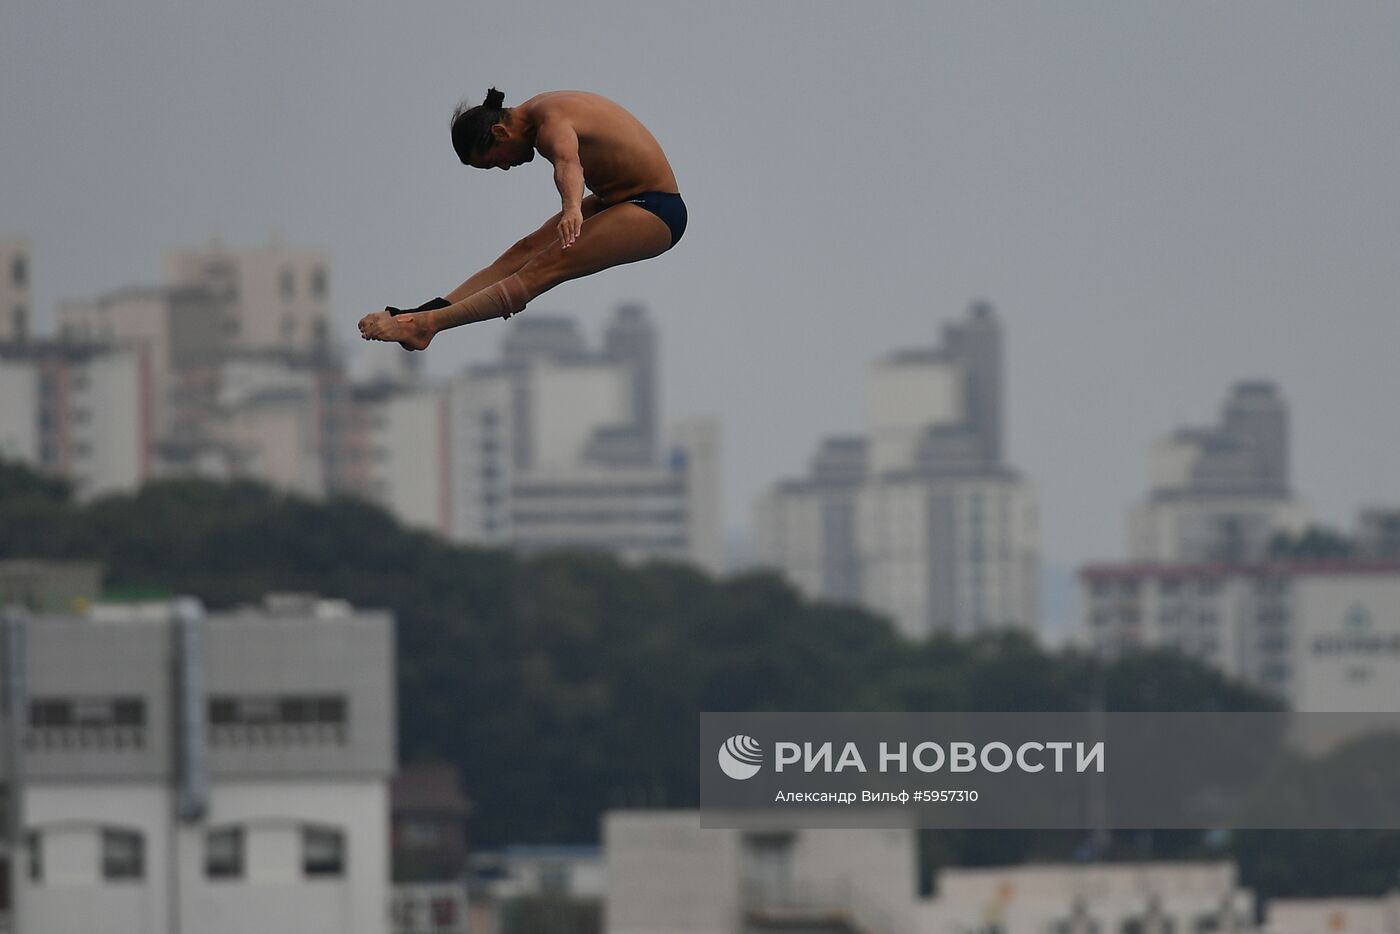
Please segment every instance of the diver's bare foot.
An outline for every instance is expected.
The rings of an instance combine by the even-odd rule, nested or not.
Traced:
[[[392,314],[386,310],[365,315],[359,322],[359,330],[365,340],[395,341],[408,350],[422,350],[428,346],[434,333],[430,326],[427,312]]]

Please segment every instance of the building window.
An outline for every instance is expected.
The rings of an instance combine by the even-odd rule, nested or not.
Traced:
[[[342,695],[251,695],[247,696],[213,696],[207,705],[213,745],[287,745],[344,744],[348,728],[348,700]]]
[[[436,821],[425,819],[405,819],[400,827],[400,843],[404,848],[413,849],[431,849],[442,846],[444,842],[444,836],[442,826]]]
[[[22,255],[17,255],[12,259],[11,272],[11,276],[13,285],[18,288],[24,288],[27,283],[27,265],[26,258]]]
[[[539,882],[541,894],[547,896],[560,896],[567,895],[569,891],[569,877],[567,864],[561,861],[544,861],[539,868]]]
[[[324,267],[317,266],[313,269],[310,279],[310,287],[311,295],[317,299],[325,299],[327,288],[327,276]]]
[[[440,928],[448,928],[457,923],[457,903],[451,898],[439,897],[433,899],[431,903],[431,912],[433,924]]]
[[[25,834],[25,840],[28,859],[28,877],[31,882],[42,882],[44,874],[43,869],[43,844],[41,832],[31,831]]]
[[[30,748],[59,749],[143,747],[146,721],[145,699],[138,697],[103,697],[57,698],[41,696],[31,699],[29,707],[29,733],[25,740]]]
[[[306,826],[302,828],[303,870],[307,877],[338,877],[344,875],[345,861],[345,845],[343,832],[333,828],[321,826]]]
[[[228,879],[242,878],[244,871],[244,830],[238,827],[225,827],[210,830],[206,835],[205,864],[206,874],[209,878]]]
[[[293,270],[289,268],[281,271],[279,279],[279,285],[282,298],[289,301],[295,297],[295,278]]]
[[[102,874],[104,879],[110,881],[141,880],[144,875],[144,842],[140,832],[107,828],[101,834]]]

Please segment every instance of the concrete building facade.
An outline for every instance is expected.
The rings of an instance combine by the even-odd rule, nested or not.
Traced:
[[[1154,444],[1151,459],[1151,487],[1147,498],[1129,514],[1129,559],[1142,562],[1190,563],[1257,560],[1265,556],[1274,533],[1298,531],[1307,520],[1307,510],[1291,493],[1288,412],[1286,402],[1272,383],[1255,381],[1237,383],[1224,403],[1218,425],[1201,428],[1183,428]]]
[[[605,329],[601,349],[589,350],[573,319],[545,315],[525,316],[508,331],[499,361],[471,367],[453,379],[448,390],[449,487],[445,497],[452,537],[459,541],[501,545],[529,551],[560,547],[603,548],[630,560],[661,558],[689,561],[716,572],[722,568],[719,425],[712,419],[680,420],[664,428],[659,425],[659,376],[654,329],[639,305],[621,306]]]
[[[124,606],[96,605],[84,616],[34,617],[24,627],[24,650],[7,664],[7,691],[21,677],[26,701],[17,744],[6,741],[6,774],[22,773],[22,847],[14,855],[21,931],[198,932],[210,934],[280,930],[378,933],[385,930],[389,897],[388,797],[394,757],[393,628],[387,614],[358,612],[336,602],[284,596],[260,608],[205,615],[194,600]]]
[[[965,634],[996,628],[1035,628],[1038,623],[1039,533],[1034,493],[1024,478],[1004,464],[1001,325],[989,304],[975,303],[964,320],[946,326],[940,346],[897,351],[873,363],[867,375],[866,434],[827,438],[820,446],[805,477],[781,481],[759,499],[755,512],[758,561],[781,570],[809,598],[858,603],[891,616],[902,635],[915,639],[941,632]]]
[[[0,238],[0,343],[24,343],[32,333],[32,294],[29,244],[26,239],[15,237]]]
[[[141,346],[109,347],[32,339],[0,345],[0,457],[22,463],[42,472],[69,479],[80,497],[133,490],[152,474],[151,448],[157,416],[154,373],[149,352]]]
[[[1041,865],[941,869],[934,875],[931,895],[920,895],[916,830],[771,830],[702,829],[695,811],[621,811],[606,813],[602,826],[607,870],[606,931],[610,934],[762,934],[779,931],[824,934],[1078,934],[1255,931],[1255,897],[1240,884],[1235,865],[1220,862]]]
[[[1361,898],[1276,899],[1269,902],[1262,934],[1337,934],[1400,934],[1400,888],[1380,897]]]
[[[1224,673],[1282,697],[1299,711],[1400,711],[1400,561],[1341,560],[1337,561],[1280,561],[1249,564],[1100,564],[1081,569],[1078,582],[1079,616],[1077,642],[1109,658],[1143,648],[1167,648],[1194,657]]]
[[[233,348],[249,351],[311,352],[325,348],[331,337],[329,260],[322,252],[288,247],[276,239],[262,247],[233,250],[216,241],[206,247],[173,251],[166,257],[167,281],[171,286],[204,290],[216,298],[223,312],[219,332]]]
[[[605,914],[607,934],[739,934],[776,930],[826,932],[864,930],[911,934],[917,891],[917,860],[913,831],[800,830],[768,833],[701,829],[696,811],[617,812],[605,813],[602,828],[607,884]],[[851,918],[853,927],[833,927],[837,920]]]

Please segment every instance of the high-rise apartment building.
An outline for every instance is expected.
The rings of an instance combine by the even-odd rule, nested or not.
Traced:
[[[61,302],[57,310],[58,341],[62,346],[142,353],[149,383],[141,412],[147,423],[140,441],[148,475],[195,474],[219,479],[248,478],[314,497],[345,487],[343,437],[349,402],[343,365],[330,344],[327,263],[321,254],[278,246],[233,251],[217,244],[203,250],[176,251],[169,259],[169,280],[161,286],[121,288],[87,300]],[[98,482],[99,488],[118,488],[117,484]]]
[[[205,248],[176,250],[167,256],[167,282],[174,287],[200,288],[215,296],[223,306],[221,332],[232,347],[245,350],[311,351],[327,346],[331,337],[329,262],[324,254],[310,250],[289,248],[276,240],[260,248],[232,250],[217,241]]]
[[[401,522],[446,536],[451,533],[452,501],[450,394],[445,384],[422,381],[407,382],[381,378],[352,386],[341,453],[345,460],[339,489],[377,503],[393,513]]]
[[[808,597],[860,603],[892,616],[903,635],[917,639],[937,632],[968,633],[994,628],[1034,628],[1038,617],[1038,533],[1034,495],[1026,481],[1003,463],[1003,438],[1001,325],[989,304],[975,303],[964,320],[946,326],[940,346],[898,350],[873,363],[867,375],[867,433],[825,439],[804,477],[782,481],[761,497],[755,512],[759,560],[782,570]]]
[[[149,352],[141,346],[115,347],[29,339],[23,342],[0,343],[0,457],[24,463],[43,472],[69,479],[80,498],[135,489],[153,473],[150,456],[156,418],[155,383]]]
[[[28,242],[21,238],[0,238],[0,343],[23,343],[32,332],[32,306],[30,276],[30,252]]]
[[[1265,382],[1242,382],[1233,387],[1217,426],[1180,429],[1155,444],[1151,460],[1152,486],[1145,501],[1133,510],[1129,519],[1129,553],[1134,561],[1179,562],[1243,561],[1264,558],[1275,532],[1296,530],[1306,521],[1306,510],[1294,499],[1290,484],[1287,404],[1273,384]]]
[[[712,419],[691,419],[660,428],[659,377],[654,329],[640,305],[621,306],[605,329],[601,349],[590,350],[573,319],[548,315],[524,316],[510,327],[498,361],[471,367],[450,382],[448,407],[451,485],[448,495],[453,538],[463,541],[507,545],[529,551],[557,547],[600,547],[629,559],[666,558],[691,561],[715,571],[722,567],[719,488],[719,431]]]
[[[0,240],[0,458],[20,462],[40,471],[70,479],[81,497],[132,489],[151,474],[150,446],[159,412],[156,396],[156,358],[146,347],[86,341],[39,339],[31,329],[30,261],[27,243],[20,239]]]

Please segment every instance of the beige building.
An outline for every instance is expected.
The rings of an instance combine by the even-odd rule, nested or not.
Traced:
[[[144,355],[150,387],[143,416],[148,422],[143,451],[149,475],[194,474],[219,479],[248,478],[314,497],[344,487],[341,429],[346,417],[343,367],[330,346],[327,261],[322,254],[275,245],[235,251],[216,244],[202,250],[175,251],[168,259],[168,281],[161,286],[122,288],[88,300],[62,302],[58,309],[59,341],[66,345],[137,351]]]
[[[23,343],[0,344],[0,457],[21,462],[43,472],[69,479],[80,498],[133,490],[152,474],[151,449],[156,418],[155,383],[150,355],[143,347],[105,347],[62,342],[29,340]]]
[[[167,258],[167,281],[172,287],[198,288],[214,296],[223,307],[222,334],[232,347],[242,350],[310,351],[326,346],[331,336],[329,262],[325,254],[316,251],[290,248],[275,240],[265,246],[233,250],[216,241],[201,249],[184,249],[171,252]]]
[[[1277,899],[1268,902],[1263,934],[1400,934],[1400,891],[1393,891],[1386,896],[1371,898]]]
[[[444,384],[425,382],[404,383],[384,380],[356,385],[350,389],[351,404],[342,451],[345,459],[340,488],[384,507],[404,524],[448,536],[451,530],[452,482],[450,456],[452,432],[449,391]]]

